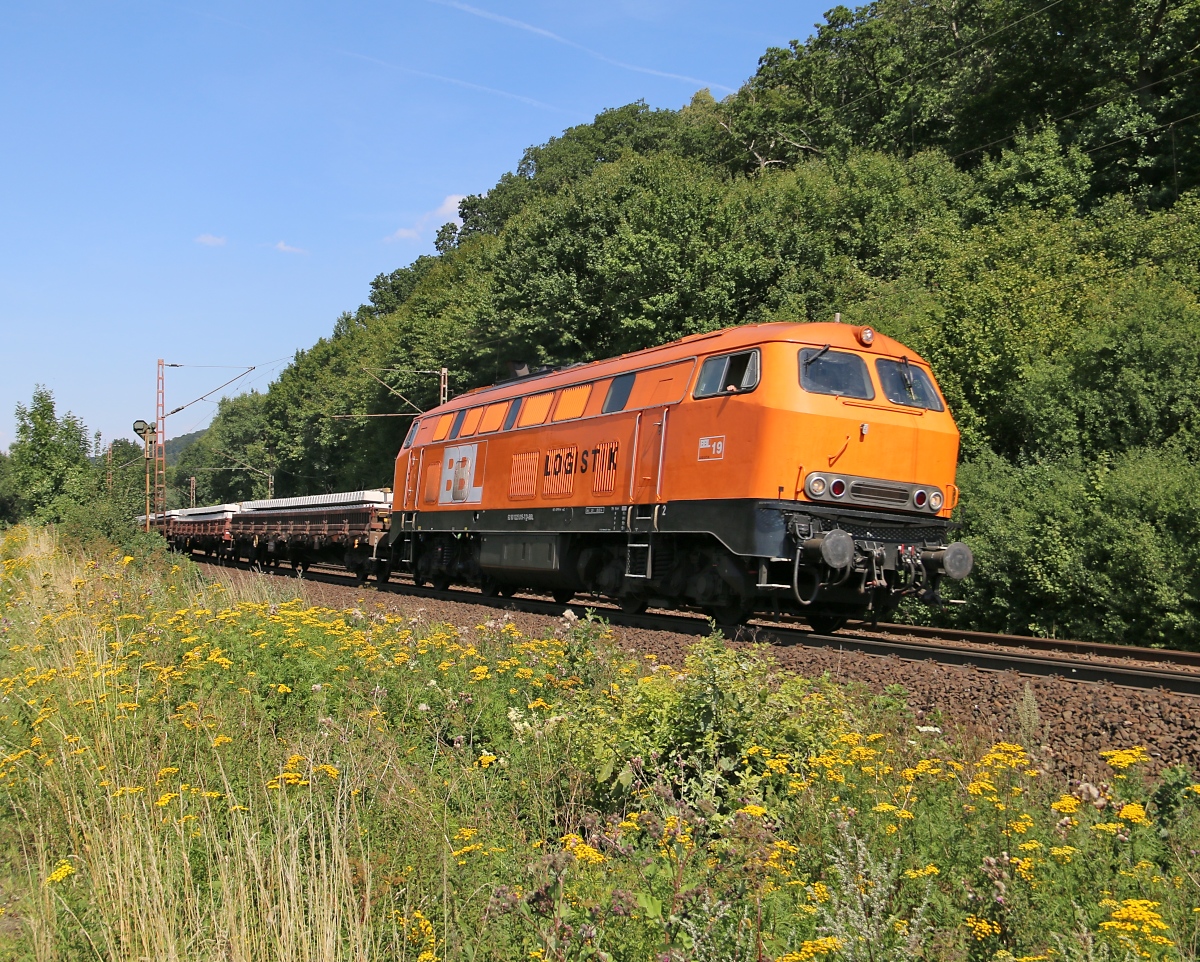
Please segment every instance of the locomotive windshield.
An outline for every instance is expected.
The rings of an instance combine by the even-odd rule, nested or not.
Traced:
[[[831,350],[828,345],[821,348],[804,348],[799,353],[800,383],[808,392],[870,400],[876,395],[865,363],[858,354]]]
[[[876,367],[880,382],[886,396],[892,403],[938,411],[943,411],[943,405],[928,374],[922,369],[908,363],[906,358],[900,361],[877,359]]]

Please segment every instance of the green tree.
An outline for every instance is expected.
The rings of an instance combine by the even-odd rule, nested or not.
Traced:
[[[1193,0],[1140,0],[1119,4],[1097,4],[1076,0],[1047,4],[1039,0],[962,0],[933,4],[902,0],[877,0],[853,10],[834,6],[809,40],[767,50],[754,77],[718,113],[721,135],[715,160],[741,172],[797,163],[813,153],[841,153],[853,145],[904,154],[937,147],[971,167],[1024,131],[1037,131],[1049,119],[1058,118],[1063,140],[1087,152],[1097,162],[1096,195],[1132,191],[1152,203],[1168,203],[1197,183],[1198,126],[1188,118],[1200,109],[1200,91],[1192,73],[1200,63],[1200,5]]]
[[[90,447],[87,429],[81,420],[69,412],[59,418],[52,392],[40,385],[35,388],[30,405],[18,404],[16,410],[16,439],[9,449],[9,467],[22,512],[40,521],[54,521],[60,516],[65,500],[77,499],[88,480]]]
[[[6,524],[16,522],[19,518],[19,499],[8,456],[5,452],[0,452],[0,524]]]
[[[170,474],[170,507],[188,506],[190,477],[196,477],[197,505],[216,504],[266,498],[268,491],[268,475],[277,469],[278,459],[264,412],[265,395],[252,391],[245,394],[221,399],[216,416],[209,428],[200,438],[180,452],[178,462]]]

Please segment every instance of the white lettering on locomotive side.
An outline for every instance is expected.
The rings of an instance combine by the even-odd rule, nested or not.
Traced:
[[[698,458],[699,461],[710,460],[719,460],[723,459],[725,444],[725,436],[712,436],[699,439]]]
[[[508,521],[524,522],[530,522],[534,521],[534,514],[530,513],[508,513],[507,518]]]

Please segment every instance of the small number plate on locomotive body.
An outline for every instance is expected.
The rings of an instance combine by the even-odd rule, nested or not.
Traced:
[[[710,460],[719,460],[723,459],[725,444],[725,436],[712,436],[699,439],[698,458],[699,461]]]

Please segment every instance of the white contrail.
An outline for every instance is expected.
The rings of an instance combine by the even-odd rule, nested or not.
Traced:
[[[486,19],[528,32],[581,51],[594,58],[608,64],[627,70],[681,81],[731,92],[735,92],[734,88],[693,77],[640,66],[615,59],[541,27],[475,7],[457,0],[428,0],[430,2],[456,9],[474,16]]]
[[[571,113],[563,109],[529,97],[496,88],[489,87],[452,77],[432,73],[390,62],[352,51],[339,49],[335,51],[344,56],[355,58],[394,70],[437,81],[514,100],[543,109],[561,113]]]

